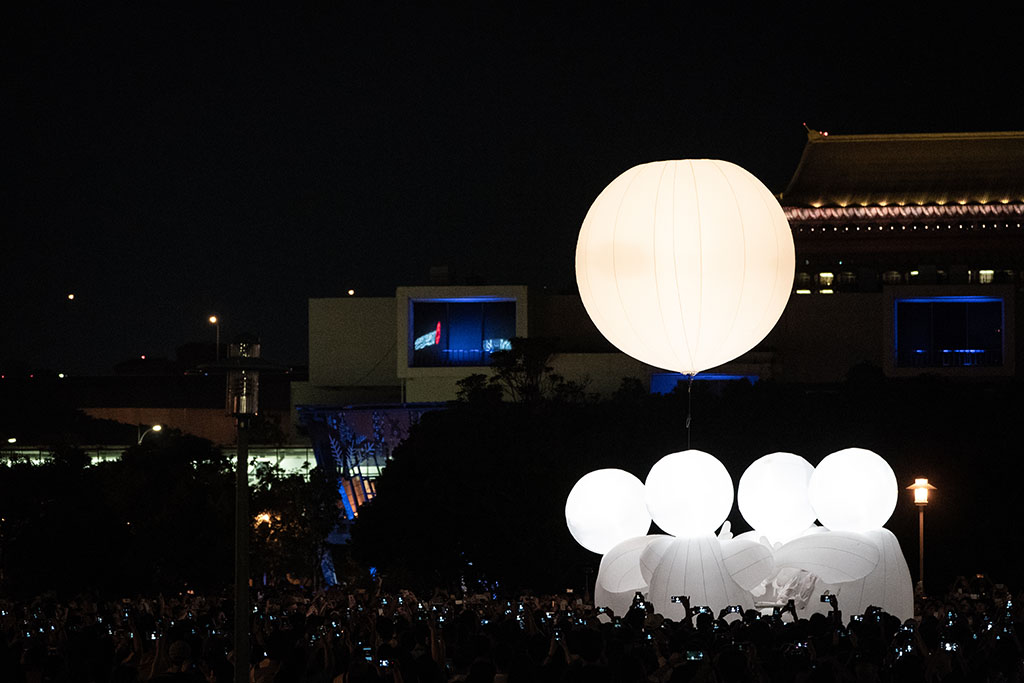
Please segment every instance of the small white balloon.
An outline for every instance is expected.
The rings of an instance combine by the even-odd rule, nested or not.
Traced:
[[[869,450],[857,448],[850,448],[827,455],[816,468],[810,480],[808,491],[810,502],[820,522],[829,529],[862,532],[881,528],[890,517],[895,508],[898,496],[898,485],[892,468],[881,456]]]
[[[643,483],[635,476],[623,470],[611,468],[591,472],[581,478],[571,490],[566,501],[565,513],[568,529],[575,540],[587,549],[602,555],[619,543],[630,538],[646,535],[650,527],[651,519],[645,504],[645,491]]]
[[[766,536],[771,543],[784,543],[800,535],[814,522],[816,515],[808,496],[808,487],[814,468],[806,459],[791,453],[778,452],[763,456],[751,464],[740,478],[737,495],[738,507],[745,520],[760,534]]]
[[[733,503],[733,482],[724,465],[714,456],[698,450],[689,450],[667,455],[655,463],[647,477],[645,485],[647,506],[651,516],[661,529],[677,537],[693,537],[712,533],[727,519]]]

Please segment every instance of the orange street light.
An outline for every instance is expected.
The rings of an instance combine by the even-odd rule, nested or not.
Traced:
[[[906,488],[913,491],[915,505],[919,508],[919,567],[918,582],[923,593],[924,588],[923,584],[924,566],[924,510],[928,503],[929,493],[932,490],[936,490],[936,487],[928,483],[927,478],[916,478],[914,483]]]
[[[216,330],[215,355],[215,360],[219,361],[220,333],[220,321],[216,315],[211,315],[208,319],[209,323],[215,326]]]

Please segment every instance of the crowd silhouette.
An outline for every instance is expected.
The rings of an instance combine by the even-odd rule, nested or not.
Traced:
[[[437,589],[429,598],[404,590],[388,592],[379,581],[364,588],[335,587],[315,593],[293,586],[256,592],[251,618],[252,683],[413,683],[550,681],[554,682],[801,681],[1024,681],[1024,654],[1017,633],[1024,625],[1024,611],[1006,587],[979,577],[960,579],[942,597],[918,597],[915,619],[904,622],[876,608],[843,617],[841,602],[830,596],[827,612],[800,619],[792,603],[773,610],[742,610],[737,607],[692,605],[681,595],[688,616],[676,622],[660,617],[639,593],[627,613],[618,615],[571,594],[506,598],[490,593],[453,595]],[[47,596],[28,602],[1,601],[0,679],[6,683],[68,682],[125,683],[139,681],[228,683],[234,680],[230,598],[183,593],[175,596],[139,597],[102,602],[83,595],[64,603]]]

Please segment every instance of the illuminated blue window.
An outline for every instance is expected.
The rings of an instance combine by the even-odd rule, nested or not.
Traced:
[[[490,364],[493,352],[511,349],[511,339],[515,336],[516,306],[515,300],[476,297],[472,298],[421,300],[412,302],[410,328],[410,367],[485,366]]]
[[[942,297],[895,299],[895,331],[894,350],[896,367],[917,368],[970,367],[974,366],[997,367],[1003,364],[1004,301],[1000,298],[977,296]]]

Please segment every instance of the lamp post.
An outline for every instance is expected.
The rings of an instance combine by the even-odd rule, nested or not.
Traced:
[[[146,435],[152,432],[160,432],[162,429],[162,425],[158,424],[155,424],[143,432],[140,428],[144,425],[137,425],[137,445],[141,445],[142,442]]]
[[[918,507],[919,515],[919,564],[918,583],[923,593],[924,587],[923,581],[924,573],[924,518],[925,508],[928,503],[929,491],[937,489],[933,485],[929,484],[927,478],[916,478],[914,483],[906,488],[913,491],[915,505]]]
[[[258,412],[259,371],[269,371],[282,369],[260,358],[260,344],[257,338],[249,335],[242,335],[229,345],[227,358],[223,361],[200,366],[197,371],[207,373],[211,371],[226,374],[226,410],[236,421],[237,448],[235,470],[234,583],[234,659],[236,683],[249,683],[250,656],[249,551],[249,533],[251,521],[249,513],[248,466],[248,439],[252,419]],[[211,323],[215,324],[215,316],[211,316]]]
[[[209,323],[215,326],[216,333],[215,340],[215,360],[219,361],[220,333],[220,325],[219,318],[215,315],[211,315],[208,319]]]

